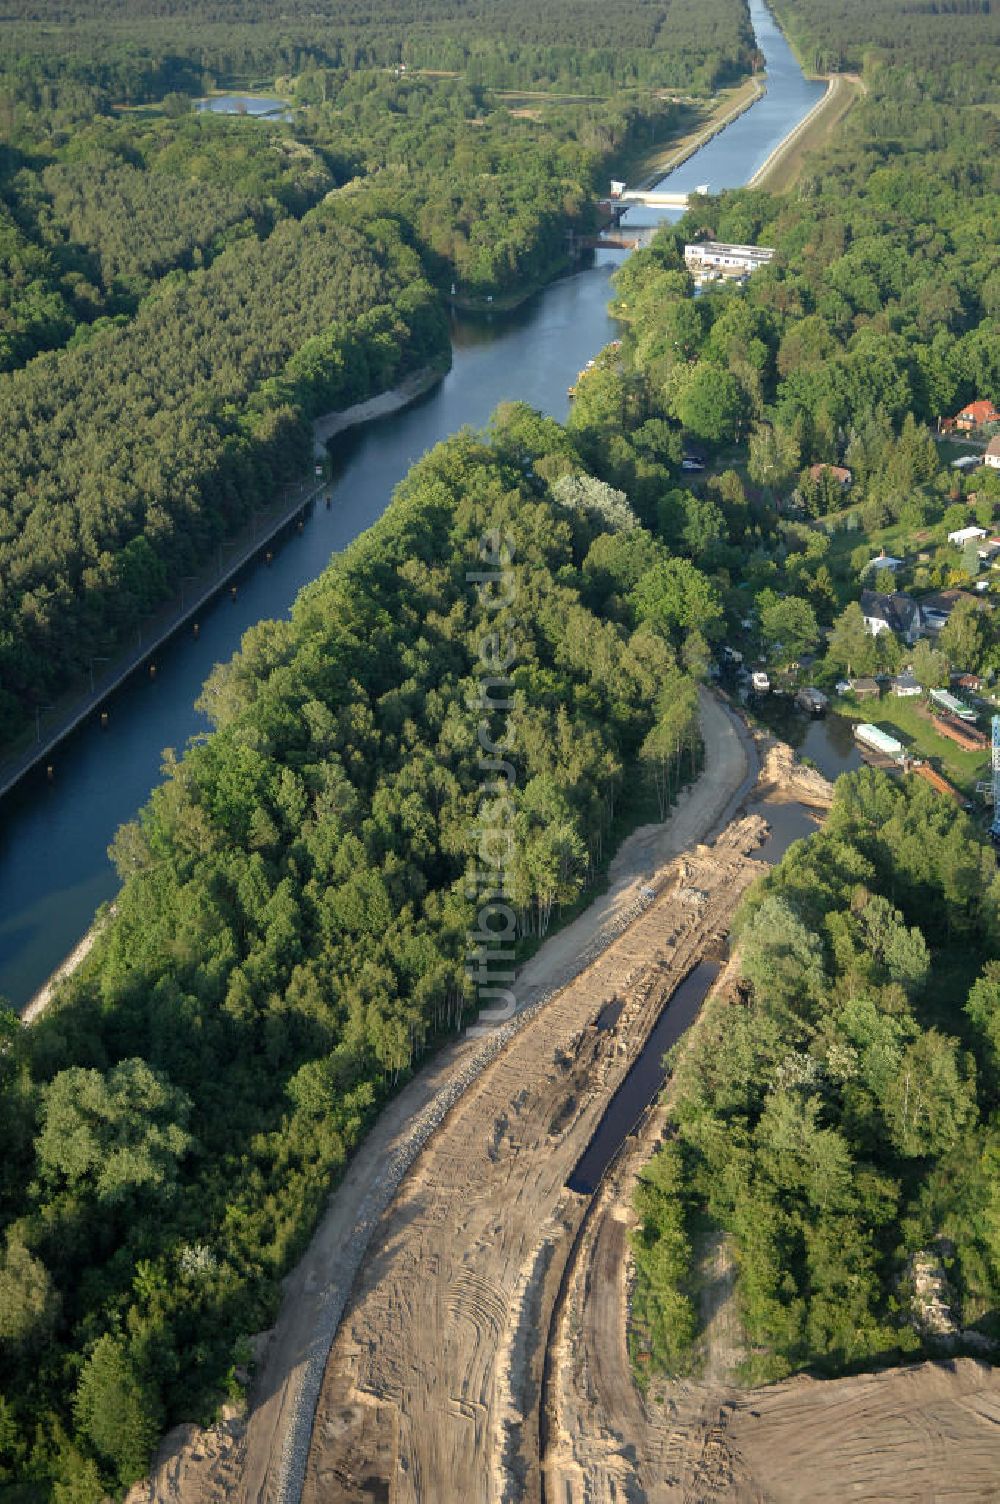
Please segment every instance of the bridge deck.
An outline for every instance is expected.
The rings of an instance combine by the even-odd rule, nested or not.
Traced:
[[[684,193],[673,193],[654,191],[627,190],[620,197],[621,204],[637,204],[649,207],[662,207],[687,208],[691,195]]]

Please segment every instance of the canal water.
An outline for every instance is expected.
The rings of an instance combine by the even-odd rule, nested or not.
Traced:
[[[274,554],[272,565],[252,564],[241,575],[236,603],[225,594],[201,614],[199,638],[183,628],[156,658],[156,679],[141,671],[108,702],[109,727],[102,732],[96,718],[55,749],[53,784],[38,769],[0,804],[0,994],[22,1007],[84,934],[98,905],[114,895],[117,880],[105,852],[119,825],[134,816],[158,781],[163,747],[182,749],[190,737],[208,728],[193,706],[209,669],[232,654],[247,627],[261,618],[285,615],[299,589],[384,511],[396,483],[427,449],[465,424],[481,426],[503,399],[520,399],[560,419],[567,415],[567,387],[589,357],[615,336],[615,326],[607,314],[610,277],[626,253],[600,250],[589,267],[560,280],[508,315],[454,316],[452,331],[455,364],[443,383],[411,408],[341,436],[336,443],[332,507],[316,507],[301,534],[294,532]],[[666,180],[681,190],[706,182],[714,188],[743,184],[812,105],[821,87],[805,80],[761,0],[751,0],[751,14],[768,67],[767,95]]]
[[[584,1194],[593,1194],[624,1141],[636,1126],[645,1110],[660,1093],[666,1078],[664,1056],[695,1019],[721,968],[718,962],[706,960],[697,964],[675,990],[662,1010],[646,1044],[611,1101],[589,1144],[566,1182],[569,1189]]]
[[[758,102],[655,186],[674,192],[692,193],[701,186],[713,193],[742,186],[752,178],[796,123],[810,111],[826,91],[825,82],[806,79],[774,19],[761,0],[750,0],[749,8],[758,43],[767,61],[766,93]],[[677,218],[676,211],[637,206],[629,211],[623,223],[627,230]]]
[[[281,120],[286,121],[292,118],[287,108],[287,101],[278,98],[232,94],[227,94],[200,99],[195,102],[195,108],[198,113],[208,113],[249,117],[257,119],[273,121]]]

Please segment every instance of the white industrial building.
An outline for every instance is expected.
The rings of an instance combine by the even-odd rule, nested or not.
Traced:
[[[725,272],[749,273],[771,261],[775,253],[773,248],[750,245],[736,245],[711,241],[685,244],[685,260],[689,265],[707,269],[716,269]]]

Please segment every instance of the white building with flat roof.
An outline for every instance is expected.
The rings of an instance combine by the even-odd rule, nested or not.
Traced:
[[[711,241],[685,244],[685,260],[690,265],[729,271],[750,272],[771,261],[775,253],[774,248],[750,245],[736,245]]]

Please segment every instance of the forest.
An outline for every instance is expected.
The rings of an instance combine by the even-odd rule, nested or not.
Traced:
[[[264,239],[282,218],[300,217],[335,184],[323,161],[280,132],[248,131],[244,121],[187,114],[179,118],[93,116],[70,130],[55,129],[51,119],[22,122],[0,154],[0,268],[0,370],[16,369],[41,350],[66,344],[79,325],[134,313],[157,279],[171,271],[199,269],[234,240],[251,236]]]
[[[443,312],[397,222],[373,220],[355,227],[321,207],[299,221],[284,221],[264,242],[252,238],[228,249],[206,269],[159,285],[132,320],[98,329],[63,351],[44,354],[0,380],[0,570],[5,581],[0,613],[0,720],[8,731],[28,704],[52,697],[90,658],[129,641],[147,613],[283,480],[300,471],[311,455],[310,417],[386,389],[404,372],[446,354],[447,333]]]
[[[219,0],[194,6],[187,0],[142,0],[137,4],[52,0],[21,5],[17,0],[5,13],[5,29],[14,61],[12,89],[22,97],[67,82],[71,93],[93,86],[135,104],[162,97],[171,90],[202,93],[209,82],[235,83],[322,68],[348,72],[398,66],[460,72],[472,83],[498,88],[559,88],[577,93],[643,86],[709,90],[749,70],[757,54],[744,0],[553,0],[542,7],[515,0],[476,4],[469,0],[381,0],[362,11],[346,12],[339,6],[296,3],[283,7],[280,20],[263,0]]]
[[[156,1438],[179,1419],[206,1420],[240,1384],[250,1335],[270,1324],[285,1273],[370,1117],[427,1050],[475,1014],[465,952],[476,887],[473,844],[499,788],[484,803],[475,709],[483,636],[503,631],[515,650],[509,736],[513,857],[505,881],[524,954],[597,878],[636,790],[665,813],[697,750],[694,685],[751,609],[769,643],[812,649],[857,589],[821,524],[837,499],[809,465],[849,459],[866,528],[897,521],[936,529],[970,491],[943,467],[926,426],[975,395],[1000,400],[997,143],[990,65],[966,37],[961,65],[923,74],[878,57],[878,19],[828,34],[864,54],[868,94],[785,199],[750,190],[711,199],[624,264],[614,282],[622,339],[582,381],[565,427],[509,404],[485,434],[461,433],[418,462],[381,520],[299,597],[290,621],[260,623],[204,689],[215,731],[167,761],[164,783],[113,846],[123,890],[89,959],[30,1031],[0,1011],[0,1488],[10,1500],[89,1504],[141,1477]],[[589,8],[577,31],[585,59],[556,55],[543,18],[504,7],[470,15],[465,77],[435,81],[371,70],[402,59],[401,34],[441,62],[445,16],[381,11],[325,52],[293,7],[279,39],[266,13],[213,11],[187,52],[185,8],[82,7],[65,50],[37,43],[69,8],[32,5],[9,30],[35,56],[4,79],[12,145],[4,149],[0,519],[0,719],[8,733],[107,641],[125,641],[144,610],[308,455],[308,420],[447,352],[441,289],[457,278],[474,297],[549,273],[617,150],[670,115],[632,97],[515,116],[483,90],[473,52],[506,84],[667,77],[647,6]],[[966,818],[929,791],[862,773],[841,783],[828,824],[753,892],[738,928],[747,988],[675,1060],[675,1135],[645,1177],[637,1351],[675,1372],[696,1356],[688,1253],[706,1214],[734,1240],[754,1378],[815,1366],[829,1372],[921,1350],[905,1285],[914,1255],[944,1237],[963,1330],[994,1334],[998,927],[996,859]],[[200,120],[187,107],[208,73],[230,79],[285,68],[301,112],[293,128]],[[697,233],[774,245],[776,258],[746,286],[692,290],[682,244]],[[716,24],[730,41],[727,68],[748,66],[742,6],[666,9],[711,71]],[[500,537],[511,563],[514,600],[497,619],[468,581]],[[823,15],[794,0],[795,22],[824,46]],[[706,478],[684,485],[683,454],[704,450]],[[162,111],[113,111],[173,91]],[[99,67],[85,58],[96,35],[113,40]]]
[[[781,200],[745,190],[698,206],[696,233],[775,246],[777,256],[741,290],[706,288],[692,301],[681,254],[693,217],[632,258],[616,276],[617,312],[627,325],[620,361],[584,382],[572,421],[616,435],[616,461],[604,473],[657,514],[663,535],[699,561],[724,606],[731,640],[781,663],[811,653],[809,673],[893,671],[910,657],[920,685],[947,682],[949,667],[997,674],[998,641],[990,578],[982,611],[965,601],[933,646],[870,638],[856,601],[863,584],[898,589],[897,577],[873,564],[872,537],[920,540],[912,588],[970,585],[983,566],[944,544],[946,530],[975,520],[994,532],[1000,487],[987,471],[959,477],[933,442],[935,422],[975,396],[1000,400],[996,62],[990,22],[954,25],[974,9],[934,7],[923,28],[912,7],[820,7],[796,0],[778,8],[800,43],[840,49],[823,64],[864,65],[867,91],[827,150],[809,160],[794,192]],[[734,932],[741,984],[715,999],[671,1060],[668,1135],[639,1185],[632,1351],[638,1377],[699,1372],[699,1263],[720,1232],[734,1256],[745,1382],[769,1382],[803,1369],[826,1376],[923,1355],[985,1351],[1000,1335],[1000,1247],[996,1235],[999,887],[995,854],[971,819],[919,783],[865,771],[839,779],[832,810],[819,834],[797,845],[747,899]],[[645,480],[682,429],[704,449],[708,474],[682,489]],[[954,1330],[937,1337],[915,1292],[917,1264],[939,1268]],[[847,498],[832,475],[811,465],[846,464],[853,479]],[[856,528],[850,549],[837,543],[843,527]]]
[[[856,0],[776,0],[774,10],[807,65],[819,72],[865,69],[867,75],[884,66],[899,70],[902,87],[907,87],[905,74],[915,69],[920,75],[921,92],[931,85],[936,92],[953,92],[956,99],[985,98],[995,89],[1000,49],[1000,18],[988,0],[880,0],[875,5]]]
[[[736,1258],[736,1297],[744,1338],[743,1379],[770,1382],[804,1368],[827,1374],[960,1350],[980,1352],[1000,1335],[1000,1257],[998,1193],[1000,1076],[1000,885],[994,853],[961,812],[913,778],[901,784],[869,768],[839,778],[832,809],[819,833],[792,846],[779,866],[751,890],[733,929],[742,987],[712,999],[694,1032],[676,1048],[669,1094],[668,1138],[640,1183],[635,1254],[640,1277],[632,1350],[641,1368],[680,1373],[697,1366],[699,1337],[692,1255],[714,1231],[723,1231]],[[936,1337],[913,1288],[918,1258],[941,1266],[954,1328]]]
[[[141,1477],[160,1431],[183,1418],[208,1419],[245,1357],[245,1338],[273,1321],[281,1276],[301,1249],[335,1177],[375,1111],[427,1048],[477,1015],[466,955],[481,883],[481,831],[502,818],[512,837],[501,883],[527,947],[594,879],[640,766],[668,804],[696,738],[696,697],[678,656],[697,616],[718,608],[704,578],[642,530],[623,494],[587,474],[571,433],[516,404],[498,410],[488,434],[461,433],[429,453],[401,484],[387,513],[300,595],[291,618],[252,627],[238,656],[213,672],[203,696],[216,730],[167,763],[167,777],[137,821],[121,829],[113,853],[124,885],[96,948],[53,1007],[28,1031],[5,1013],[0,1068],[2,1251],[0,1255],[0,1482],[21,1481],[32,1496],[90,1502]],[[511,666],[510,709],[487,716],[514,779],[483,759],[479,679],[495,638]],[[502,608],[469,579],[500,548],[509,577]]]
[[[592,228],[595,197],[618,153],[671,127],[670,103],[558,104],[538,117],[517,117],[460,80],[407,79],[368,72],[339,78],[307,73],[295,85],[302,107],[293,126],[195,115],[184,100],[162,112],[92,116],[72,127],[23,111],[0,164],[0,382],[0,431],[7,435],[0,473],[0,742],[12,740],[69,685],[86,681],[89,665],[133,644],[143,622],[206,557],[210,557],[310,459],[309,419],[382,391],[414,368],[448,362],[443,295],[452,287],[470,301],[529,291],[567,265],[567,230]]]

